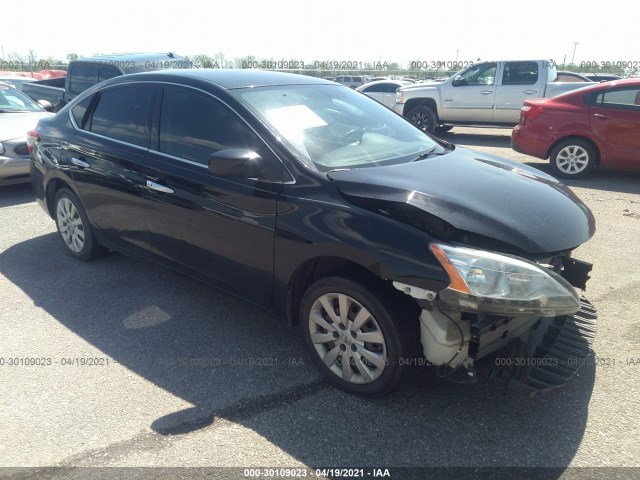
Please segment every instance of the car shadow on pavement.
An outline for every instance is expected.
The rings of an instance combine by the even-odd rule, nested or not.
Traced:
[[[152,424],[135,427],[151,434],[177,437],[230,421],[250,429],[301,462],[311,467],[344,466],[463,466],[467,467],[540,466],[566,467],[571,462],[583,438],[595,376],[594,366],[588,363],[566,388],[531,398],[509,391],[497,381],[482,385],[459,385],[438,377],[430,369],[414,367],[408,380],[396,391],[383,399],[365,400],[330,387],[315,371],[298,332],[274,321],[263,312],[231,296],[150,263],[113,254],[93,262],[79,263],[65,253],[55,234],[47,234],[12,246],[0,254],[0,272],[32,299],[35,306],[45,310],[50,317],[135,374],[196,406],[159,416]],[[51,294],[56,289],[72,292],[80,285],[82,294]],[[107,393],[123,404],[122,411],[127,412],[126,396],[120,401],[118,392]],[[211,445],[211,464],[216,465],[215,445]],[[113,368],[104,375],[118,375]]]
[[[34,196],[31,183],[20,184],[5,186],[0,186],[0,208],[24,204],[29,203],[34,201]]]

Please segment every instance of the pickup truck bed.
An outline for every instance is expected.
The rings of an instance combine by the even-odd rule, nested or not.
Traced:
[[[23,92],[35,100],[44,100],[48,101],[55,107],[63,102],[66,78],[64,76],[59,78],[49,79],[26,83],[23,87]]]

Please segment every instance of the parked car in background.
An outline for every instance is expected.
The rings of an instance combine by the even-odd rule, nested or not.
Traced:
[[[0,82],[10,85],[15,88],[21,91],[23,90],[23,84],[36,81],[36,78],[14,75],[0,74]]]
[[[356,88],[356,90],[365,94],[376,100],[391,109],[395,103],[397,89],[403,86],[414,84],[413,82],[398,80],[390,80],[386,79],[384,80],[373,81]]]
[[[552,170],[556,176],[567,178],[582,178],[597,168],[607,169],[640,170],[640,79],[627,79],[604,83],[567,93],[551,99],[527,99],[522,109],[519,123],[512,131],[512,148],[517,151],[543,159],[549,158]]]
[[[131,54],[109,55],[78,59],[70,62],[66,76],[61,78],[54,78],[30,83],[24,86],[24,92],[36,100],[48,100],[54,107],[56,112],[69,101],[90,87],[104,80],[118,76],[135,73],[165,69],[175,69],[194,68],[192,62],[185,58],[171,53],[140,53],[138,54]]]
[[[554,82],[592,82],[592,80],[581,74],[575,72],[563,71],[557,71],[557,76]]]
[[[555,179],[530,167],[434,139],[385,107],[344,86],[307,76],[262,71],[213,69],[154,72],[110,79],[86,91],[50,119],[43,119],[29,135],[35,199],[55,221],[64,250],[79,260],[87,260],[108,248],[156,261],[242,297],[292,325],[299,325],[313,360],[330,381],[352,393],[371,396],[389,392],[420,358],[438,366],[441,375],[476,383],[495,373],[528,395],[565,384],[589,355],[595,324],[595,311],[575,290],[584,289],[591,266],[570,257],[570,252],[590,238],[595,230],[593,215],[574,193]],[[526,369],[512,359],[530,358]]]
[[[603,82],[623,79],[622,75],[607,73],[583,73],[581,74],[591,81],[596,82]]]
[[[557,75],[555,64],[545,60],[521,60],[519,61],[503,61],[481,62],[468,67],[454,75],[443,83],[420,84],[402,87],[398,91],[394,110],[425,131],[432,133],[438,129],[445,130],[454,125],[480,125],[513,126],[518,122],[520,109],[526,98],[551,97],[589,84],[582,82],[553,82]]]
[[[44,108],[10,85],[0,83],[0,186],[26,182],[30,181],[29,154],[26,141],[26,132],[35,127],[39,119],[51,115]]]
[[[342,84],[354,89],[366,83],[362,76],[341,75],[336,77],[334,81],[338,83]]]

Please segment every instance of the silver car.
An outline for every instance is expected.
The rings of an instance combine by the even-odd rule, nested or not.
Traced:
[[[16,75],[12,75],[2,74],[0,77],[0,82],[7,84],[21,91],[24,84],[32,82],[37,80],[35,78]]]
[[[396,90],[401,87],[412,84],[413,82],[401,80],[396,80],[384,79],[386,80],[373,81],[357,88],[356,90],[365,94],[376,100],[389,108],[392,108],[396,100]]]
[[[335,82],[340,83],[354,89],[364,84],[365,82],[362,76],[341,75],[335,78]]]
[[[41,106],[28,97],[9,85],[0,82],[0,185],[6,185],[26,182],[30,181],[29,153],[26,141],[27,132],[36,126],[40,118],[52,115]]]

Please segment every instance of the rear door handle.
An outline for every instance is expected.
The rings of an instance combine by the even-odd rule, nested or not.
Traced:
[[[87,162],[78,158],[74,157],[71,158],[71,163],[79,167],[84,168],[89,168],[91,165]]]
[[[146,181],[146,186],[148,189],[158,191],[158,192],[171,194],[175,191],[169,187],[154,182],[149,180]]]
[[[610,117],[609,116],[597,113],[596,112],[593,116],[604,120],[612,118]]]
[[[483,90],[484,91],[480,91],[480,94],[484,95],[488,95],[493,93],[495,92],[491,91]]]
[[[529,95],[537,93],[537,90],[534,90],[528,89],[524,91],[523,92],[523,93]]]

